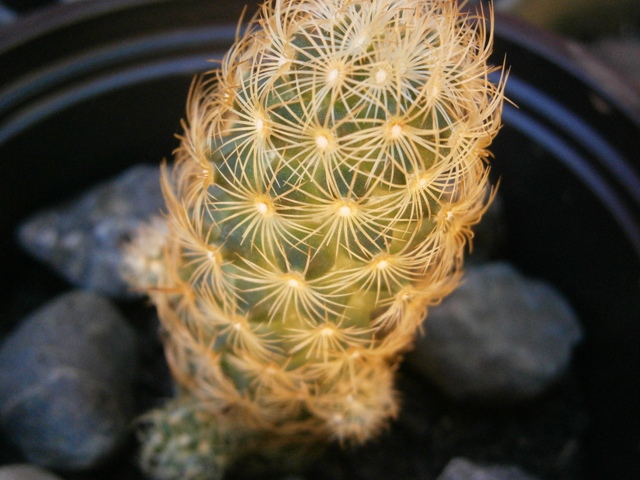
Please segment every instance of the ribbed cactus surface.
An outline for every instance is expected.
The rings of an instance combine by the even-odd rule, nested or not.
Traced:
[[[168,224],[162,279],[152,293],[165,329],[167,357],[184,395],[197,399],[222,431],[270,432],[275,437],[304,442],[311,438],[362,442],[376,434],[398,410],[392,375],[402,352],[408,348],[430,305],[439,302],[458,282],[465,247],[490,198],[485,151],[499,128],[503,86],[489,83],[490,30],[479,16],[463,16],[454,0],[276,0],[266,4],[222,61],[220,68],[196,80],[188,104],[188,121],[172,174],[164,177]]]

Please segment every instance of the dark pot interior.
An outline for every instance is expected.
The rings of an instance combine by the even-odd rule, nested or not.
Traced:
[[[495,62],[501,64],[505,56],[511,71],[506,94],[519,107],[505,106],[504,127],[493,147],[495,176],[500,178],[508,236],[505,256],[525,273],[548,280],[566,295],[584,322],[587,338],[577,357],[589,410],[587,470],[595,478],[640,479],[640,361],[640,160],[640,121],[606,87],[581,70],[565,43],[499,16],[496,25]],[[16,247],[14,233],[17,222],[42,207],[64,199],[136,162],[156,163],[171,155],[192,74],[213,67],[207,60],[221,57],[235,37],[236,23],[246,1],[176,0],[115,0],[58,6],[5,28],[0,37],[0,159],[3,168],[0,178],[0,275],[2,303],[9,306],[10,316],[0,327],[4,334],[21,316],[37,305],[21,293],[24,285],[46,279],[38,288],[47,296],[68,287],[48,273],[34,273],[37,266]]]

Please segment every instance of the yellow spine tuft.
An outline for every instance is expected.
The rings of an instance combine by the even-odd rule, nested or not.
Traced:
[[[168,221],[163,274],[153,294],[167,335],[167,357],[184,395],[197,398],[222,433],[256,439],[254,445],[264,446],[264,437],[302,443],[337,439],[342,442],[362,442],[376,435],[398,411],[392,376],[402,353],[410,345],[429,305],[439,302],[459,281],[464,250],[490,199],[486,149],[499,129],[504,81],[489,83],[492,27],[481,15],[462,14],[456,1],[444,0],[276,0],[266,3],[223,60],[219,69],[196,80],[189,98],[188,120],[172,174],[165,173],[164,186]]]

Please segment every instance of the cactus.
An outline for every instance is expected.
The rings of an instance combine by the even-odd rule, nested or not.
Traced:
[[[232,445],[236,452],[203,453],[225,461],[254,450],[288,452],[287,448],[331,441],[359,444],[377,435],[398,412],[398,396],[393,386],[394,371],[425,317],[426,309],[454,289],[461,275],[464,250],[491,197],[486,150],[499,128],[504,82],[490,83],[491,23],[487,28],[482,15],[463,14],[452,0],[275,0],[264,5],[215,71],[196,79],[188,101],[188,120],[172,173],[162,177],[168,218],[161,274],[154,260],[153,278],[161,277],[149,290],[163,324],[167,357],[180,391],[166,410],[170,418],[204,416],[209,419],[190,423],[216,432],[193,432],[194,438],[222,439],[215,448]],[[171,421],[154,419],[155,429],[169,432]],[[155,468],[156,477],[175,478],[166,469]],[[161,456],[156,445],[145,450]]]

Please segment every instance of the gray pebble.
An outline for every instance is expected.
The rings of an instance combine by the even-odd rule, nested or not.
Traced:
[[[74,291],[58,298],[27,317],[0,346],[0,426],[6,438],[20,449],[28,461],[45,467],[76,470],[93,467],[111,456],[127,437],[133,414],[133,383],[137,368],[137,358],[135,333],[107,300],[93,293]]]
[[[461,400],[474,399],[507,401],[531,398],[543,392],[562,376],[570,362],[573,348],[582,338],[582,330],[571,308],[559,293],[545,283],[526,279],[507,263],[495,263],[471,268],[466,272],[462,285],[438,306],[431,308],[424,325],[426,333],[417,339],[415,350],[406,359],[416,369],[422,372],[450,396]]]
[[[438,476],[436,480],[535,480],[538,478],[526,473],[518,467],[512,466],[481,466],[462,458],[453,458],[447,465],[442,473]]]
[[[12,465],[0,466],[0,480],[62,480],[61,478],[37,466],[28,464],[10,464]]]
[[[99,185],[69,203],[36,214],[21,225],[18,232],[19,242],[24,249],[35,257],[46,263],[75,286],[120,298],[137,296],[121,278],[120,267],[123,246],[132,236],[141,223],[160,211],[164,205],[160,184],[159,167],[142,165],[133,167],[111,181]]]

